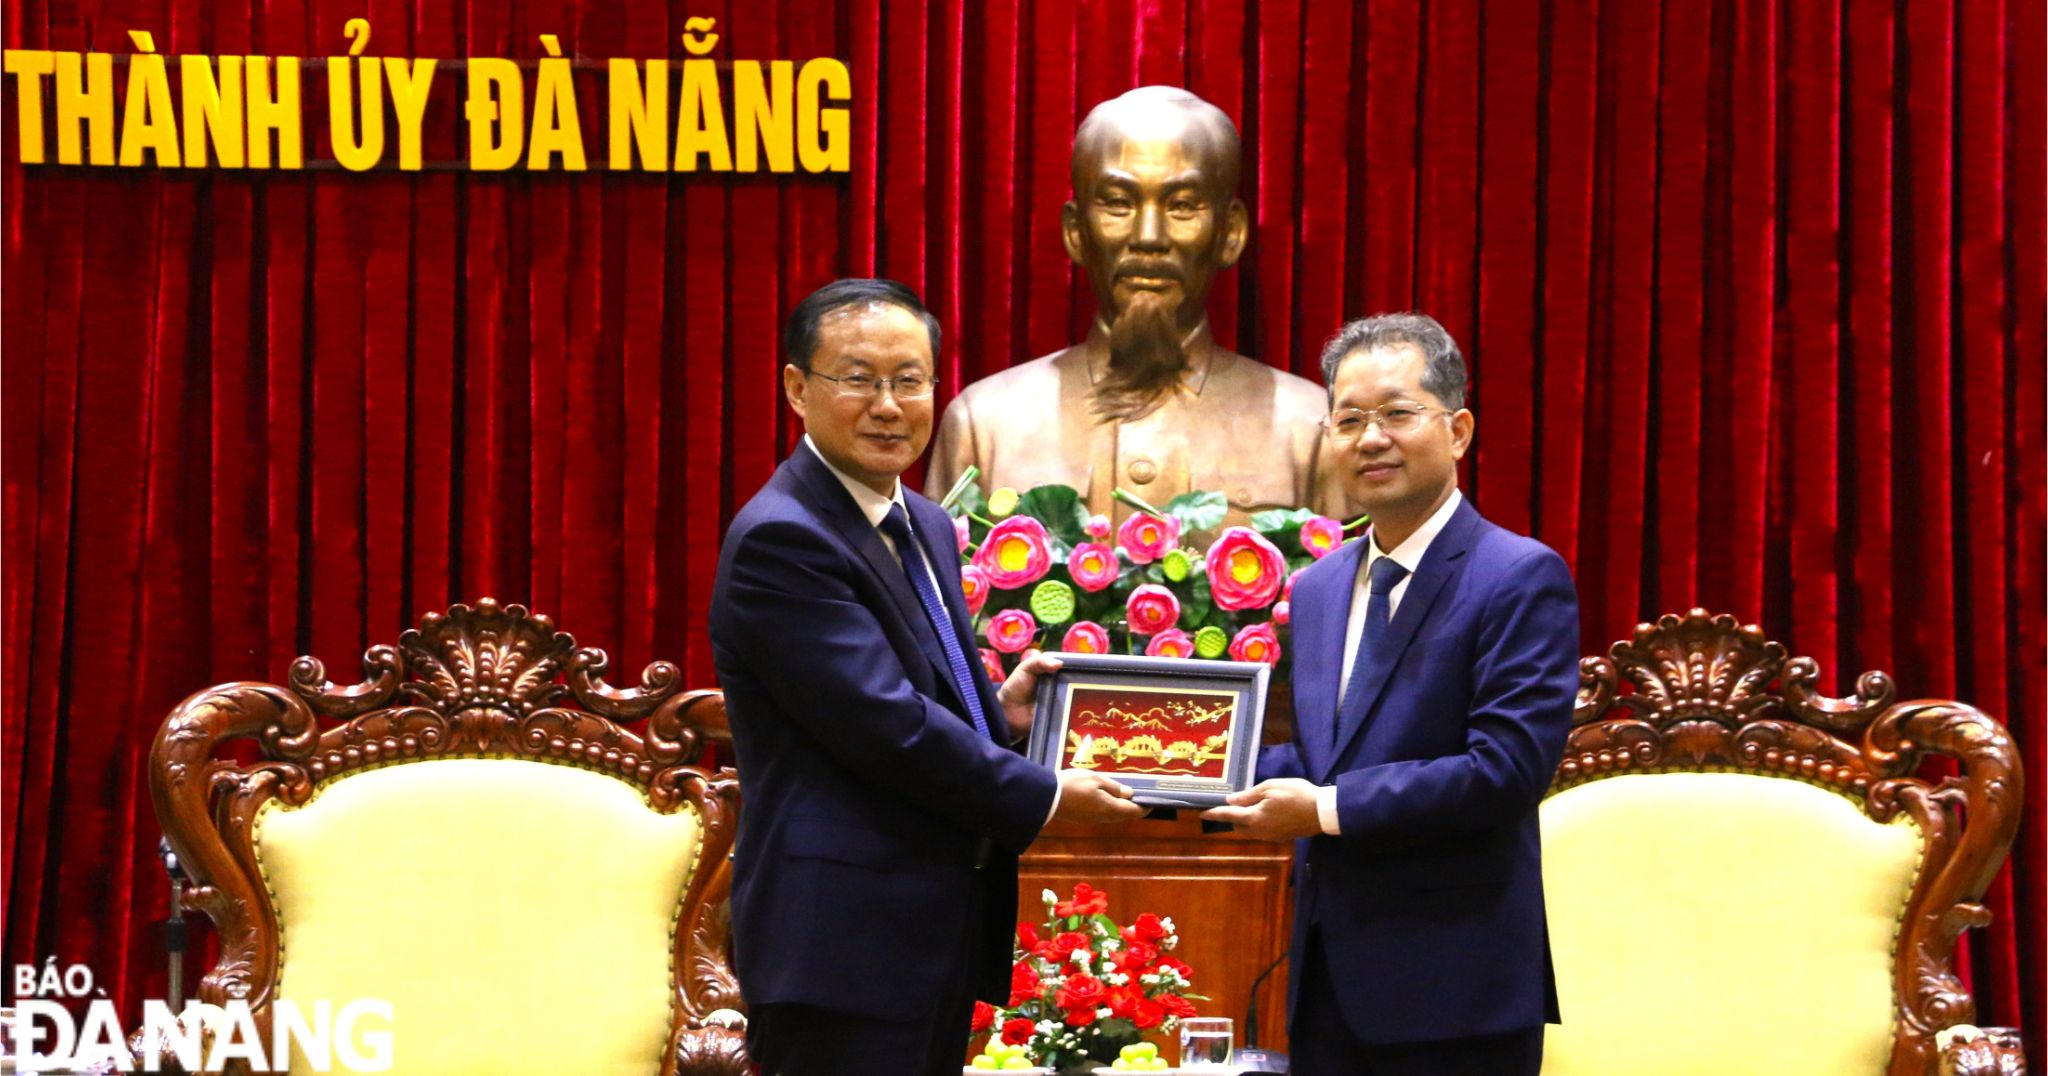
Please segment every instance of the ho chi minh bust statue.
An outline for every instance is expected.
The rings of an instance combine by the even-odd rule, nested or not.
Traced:
[[[1310,381],[1235,353],[1212,340],[1205,303],[1216,273],[1237,263],[1248,236],[1248,210],[1235,194],[1241,153],[1237,128],[1222,111],[1186,90],[1153,85],[1133,90],[1095,107],[1077,130],[1072,158],[1073,199],[1062,210],[1063,239],[1070,257],[1087,272],[1097,299],[1097,317],[1085,341],[981,379],[951,402],[940,424],[926,487],[941,497],[970,465],[980,467],[984,490],[1061,483],[1078,489],[1092,512],[1121,517],[1132,511],[1112,499],[1120,485],[1156,506],[1190,490],[1222,490],[1230,505],[1229,522],[1242,522],[1255,510],[1309,506],[1337,516],[1346,510],[1337,482],[1320,478],[1327,468],[1319,421],[1328,408],[1325,390]]]

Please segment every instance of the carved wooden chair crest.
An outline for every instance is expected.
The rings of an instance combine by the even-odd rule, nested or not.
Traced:
[[[191,902],[211,917],[220,936],[219,958],[198,987],[201,1002],[247,1001],[267,1043],[274,1003],[375,997],[392,1004],[390,1072],[746,1072],[742,1036],[719,1021],[741,1002],[726,960],[725,892],[738,793],[732,772],[697,769],[702,724],[724,724],[718,692],[683,692],[677,667],[657,661],[631,689],[606,684],[607,658],[521,606],[486,600],[426,615],[417,629],[365,652],[365,680],[347,688],[329,683],[319,660],[299,657],[284,686],[247,682],[218,685],[189,697],[171,713],[154,743],[149,769],[157,814],[192,880]],[[241,764],[221,750],[252,742],[257,760]]]
[[[1962,702],[1900,701],[1890,676],[1867,671],[1846,699],[1818,692],[1818,665],[1730,618],[1696,610],[1642,626],[1603,657],[1586,657],[1568,750],[1542,809],[1547,904],[1564,1023],[1547,1037],[1545,1073],[1700,1072],[2018,1073],[2025,1070],[2016,1033],[2004,1028],[1973,1035],[1974,1002],[1955,972],[1954,950],[1961,931],[1990,921],[1980,898],[2005,859],[2020,818],[2021,776],[2013,743],[2001,723]],[[1921,764],[1934,756],[1951,760],[1956,775],[1925,780]]]

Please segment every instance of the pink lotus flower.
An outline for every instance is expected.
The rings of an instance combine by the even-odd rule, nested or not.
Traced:
[[[986,630],[986,637],[993,648],[1004,653],[1018,653],[1029,647],[1038,630],[1037,622],[1029,612],[1019,609],[1009,609],[995,614]]]
[[[1051,554],[1048,536],[1043,524],[1029,516],[1016,515],[1005,519],[992,528],[974,557],[974,564],[982,569],[991,585],[1000,589],[1016,589],[1029,585],[1044,576],[1051,566]]]
[[[1230,643],[1229,652],[1233,659],[1242,662],[1260,662],[1274,666],[1279,660],[1282,651],[1272,623],[1261,623],[1243,628]]]
[[[1090,654],[1108,653],[1110,645],[1108,633],[1102,625],[1091,621],[1080,621],[1071,626],[1064,636],[1061,649],[1066,652]]]
[[[1272,609],[1272,622],[1277,625],[1284,626],[1289,625],[1291,618],[1291,604],[1288,600],[1284,599],[1275,604]]]
[[[1104,589],[1116,581],[1120,570],[1117,556],[1113,549],[1100,543],[1088,542],[1075,546],[1067,565],[1074,583],[1085,591],[1094,592]]]
[[[964,553],[971,543],[971,538],[969,522],[964,515],[953,519],[957,542],[958,551]]]
[[[1206,565],[1213,599],[1219,608],[1233,610],[1264,607],[1272,603],[1279,594],[1287,576],[1285,558],[1270,541],[1247,527],[1234,526],[1225,529],[1208,551]]]
[[[1134,589],[1127,602],[1127,618],[1132,632],[1143,635],[1157,634],[1173,627],[1180,614],[1180,603],[1172,591],[1158,584],[1145,584]]]
[[[1291,601],[1291,595],[1297,580],[1305,569],[1292,572],[1286,580],[1280,597],[1284,601]]]
[[[1339,521],[1323,516],[1316,516],[1301,525],[1299,537],[1303,549],[1315,559],[1320,559],[1343,543],[1342,525]]]
[[[1000,686],[1006,678],[999,653],[988,648],[979,648],[978,652],[985,670],[993,683]]]
[[[1178,543],[1180,532],[1178,519],[1163,519],[1143,513],[1133,515],[1126,519],[1117,532],[1117,543],[1129,554],[1135,563],[1146,564],[1158,559]]]
[[[1111,531],[1111,524],[1108,515],[1098,514],[1089,517],[1084,526],[1085,533],[1094,538],[1099,539],[1107,537]]]
[[[969,616],[978,615],[988,599],[990,588],[987,577],[981,569],[973,564],[968,564],[961,567],[962,587]]]
[[[1147,656],[1160,656],[1176,658],[1188,658],[1194,654],[1194,641],[1186,632],[1179,629],[1168,629],[1154,636],[1148,644],[1146,651]]]

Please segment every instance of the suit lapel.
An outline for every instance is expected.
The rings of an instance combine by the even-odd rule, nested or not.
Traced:
[[[952,684],[952,673],[920,600],[911,588],[904,571],[847,491],[810,449],[801,445],[790,459],[822,519],[860,554],[880,583],[926,659],[940,675],[941,683]]]
[[[1294,666],[1298,687],[1297,740],[1310,773],[1325,770],[1330,760],[1331,724],[1337,720],[1338,686],[1342,676],[1344,641],[1358,566],[1363,556],[1364,542],[1351,541],[1329,555],[1338,560],[1331,571],[1322,572],[1299,585],[1316,587],[1314,594],[1297,594],[1293,606],[1307,615],[1309,623],[1299,623],[1295,638],[1305,644]]]
[[[1449,522],[1430,545],[1402,596],[1384,637],[1375,641],[1358,675],[1364,678],[1354,708],[1338,714],[1338,732],[1333,752],[1318,777],[1323,780],[1366,725],[1386,687],[1391,674],[1426,619],[1444,585],[1459,572],[1478,516],[1467,498],[1458,506]]]

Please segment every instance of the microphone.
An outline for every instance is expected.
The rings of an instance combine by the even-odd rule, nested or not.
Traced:
[[[1259,992],[1265,981],[1289,955],[1284,949],[1255,979],[1252,985],[1244,1019],[1245,1045],[1236,1055],[1240,1076],[1255,1076],[1259,1074],[1284,1074],[1290,1071],[1287,1054],[1257,1046],[1259,1002]]]
[[[157,851],[168,875],[170,886],[169,914],[165,926],[165,945],[167,956],[167,988],[169,1009],[175,1013],[182,1009],[183,958],[188,944],[187,926],[182,903],[182,894],[188,878],[177,855],[166,838],[160,838]]]

